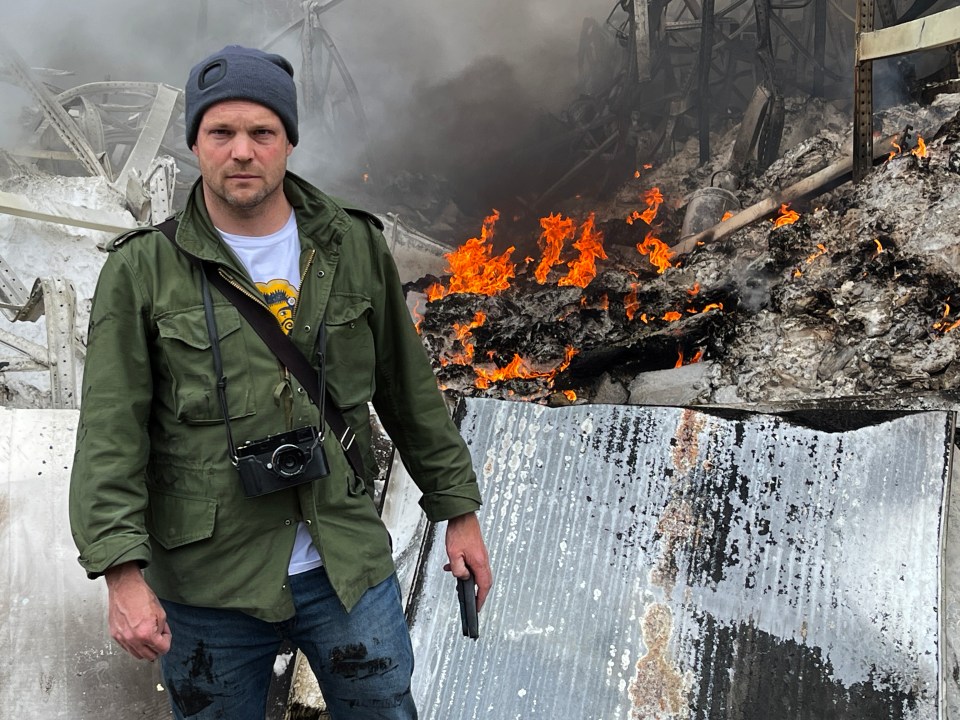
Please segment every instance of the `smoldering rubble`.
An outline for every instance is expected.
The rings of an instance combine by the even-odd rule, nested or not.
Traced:
[[[569,277],[584,255],[575,230],[541,282],[535,275],[546,254],[546,228],[538,239],[541,256],[506,261],[514,277],[490,295],[444,291],[454,278],[427,278],[410,288],[423,294],[414,305],[421,332],[442,383],[452,392],[548,402],[683,402],[695,404],[763,404],[849,398],[901,407],[952,399],[960,370],[957,360],[960,299],[959,233],[955,222],[960,184],[960,95],[945,95],[931,106],[901,106],[882,113],[883,131],[896,134],[913,127],[913,144],[890,149],[889,158],[861,183],[844,185],[812,202],[782,210],[789,222],[767,219],[718,242],[697,247],[689,255],[669,257],[693,188],[707,186],[726,158],[698,167],[683,154],[625,184],[614,201],[593,211],[598,248],[593,250],[596,275],[581,286]],[[850,127],[830,123],[789,150],[763,174],[746,180],[735,195],[743,208],[849,154]],[[638,209],[649,210],[651,188],[664,196],[651,223],[628,222]],[[643,247],[655,235],[663,246],[660,259]],[[791,110],[801,126],[804,112],[817,112],[796,101]],[[482,266],[504,258],[491,247]],[[679,388],[663,371],[681,369]],[[729,134],[715,145],[730,148]],[[429,289],[443,296],[428,302]]]

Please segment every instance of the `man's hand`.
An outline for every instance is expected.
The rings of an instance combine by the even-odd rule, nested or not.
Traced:
[[[487,551],[481,534],[479,522],[474,512],[448,519],[446,534],[446,550],[450,561],[443,568],[459,578],[466,578],[470,573],[474,577],[477,587],[477,610],[480,610],[492,586],[492,576]]]
[[[133,657],[152,661],[169,651],[171,642],[171,632],[166,620],[166,615],[159,601],[144,579],[137,562],[130,562],[108,569],[105,574],[109,595],[109,627],[112,637]]]

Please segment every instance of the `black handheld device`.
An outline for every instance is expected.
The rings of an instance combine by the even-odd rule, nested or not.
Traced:
[[[476,585],[472,575],[465,579],[457,578],[457,591],[460,609],[462,635],[475,640],[479,637],[479,625],[476,598]]]

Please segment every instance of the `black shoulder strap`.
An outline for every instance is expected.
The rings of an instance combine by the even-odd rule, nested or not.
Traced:
[[[268,347],[300,382],[316,406],[322,410],[327,423],[336,435],[354,471],[359,478],[364,478],[363,464],[353,430],[346,422],[321,385],[316,371],[307,359],[284,332],[272,314],[262,305],[225,279],[212,264],[203,262],[193,256],[187,255],[204,273],[209,281],[234,305]],[[155,226],[180,250],[175,240],[177,220],[172,218]],[[325,361],[321,348],[319,360],[321,364]],[[322,325],[319,333],[325,333]]]

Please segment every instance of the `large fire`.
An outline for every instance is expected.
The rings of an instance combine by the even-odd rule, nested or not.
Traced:
[[[533,277],[539,285],[554,283],[559,287],[586,288],[598,274],[598,262],[607,259],[603,234],[597,227],[595,215],[591,213],[581,222],[557,213],[540,218],[539,259],[528,257],[524,263],[533,267]],[[495,209],[483,222],[480,234],[446,255],[449,276],[446,282],[437,282],[426,289],[427,302],[434,302],[446,296],[461,293],[493,295],[507,290],[516,274],[516,265],[510,261],[514,246],[496,255],[492,243],[500,213]],[[486,315],[478,310],[470,321],[453,323],[452,348],[444,351],[439,360],[442,366],[457,365],[472,367],[475,377],[474,385],[480,389],[490,388],[491,384],[516,379],[536,379],[551,388],[557,375],[568,367],[577,349],[567,346],[563,359],[552,366],[515,354],[510,362],[501,368],[493,364],[494,351],[486,351],[487,360],[477,359],[473,331],[487,321]],[[637,251],[648,259],[660,275],[673,266],[671,249],[656,236],[653,224],[665,199],[658,187],[642,193],[641,199],[647,208],[633,212],[625,218],[628,225],[642,219],[646,229],[643,240],[636,244]],[[639,280],[630,284],[630,289],[623,298],[623,311],[629,322],[638,316],[643,323],[659,320],[670,323],[680,320],[685,314],[674,310],[653,313],[641,312]],[[610,300],[605,293],[599,299],[588,300],[587,295],[581,295],[580,307],[612,313]],[[686,314],[723,309],[721,304],[713,302],[699,311],[692,307],[685,307]],[[699,294],[699,282],[687,290],[690,300]],[[698,362],[703,354],[699,350],[688,362]],[[422,318],[418,307],[414,311],[419,329]],[[577,395],[572,391],[564,391],[571,402]],[[560,321],[574,311],[568,310]],[[565,274],[556,271],[565,267]]]
[[[580,228],[580,238],[574,243],[574,247],[579,251],[579,257],[568,262],[569,273],[558,281],[558,286],[575,286],[584,288],[593,280],[597,273],[596,264],[596,259],[606,259],[607,257],[602,245],[603,234],[595,229],[595,217],[592,212]]]
[[[548,370],[536,370],[529,362],[516,353],[508,365],[502,368],[487,369],[483,367],[474,367],[477,378],[475,382],[476,387],[482,389],[488,388],[491,383],[514,379],[532,379],[537,378],[545,380],[548,387],[552,386],[556,376],[568,367],[577,350],[572,347],[567,347],[562,361],[554,367]]]
[[[542,258],[534,273],[537,283],[545,284],[550,268],[560,263],[560,257],[566,239],[574,235],[575,231],[575,221],[571,218],[564,218],[559,214],[552,214],[547,217],[541,218],[540,223],[542,230],[539,242],[542,252]]]
[[[495,208],[491,215],[484,219],[480,237],[467,240],[460,248],[444,256],[448,263],[448,271],[450,275],[449,285],[445,288],[439,282],[427,289],[428,300],[432,301],[444,296],[459,293],[474,293],[486,295],[493,295],[508,288],[510,279],[515,276],[515,265],[509,261],[515,248],[511,246],[501,254],[494,257],[491,241],[494,235],[494,228],[501,215]]]

